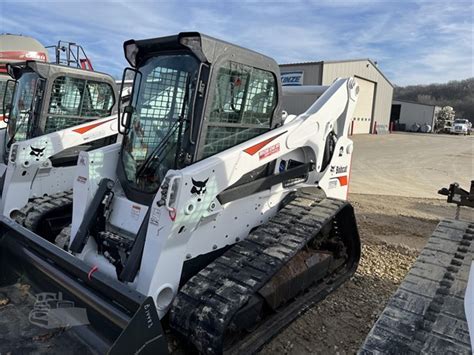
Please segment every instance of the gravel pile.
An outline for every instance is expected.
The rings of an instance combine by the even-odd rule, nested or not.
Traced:
[[[418,255],[418,251],[400,246],[396,246],[381,242],[370,242],[363,245],[362,256],[358,271],[350,281],[294,322],[282,333],[263,349],[262,354],[284,353],[289,354],[316,353],[329,353],[340,354],[353,353],[357,351],[391,295],[401,282]]]

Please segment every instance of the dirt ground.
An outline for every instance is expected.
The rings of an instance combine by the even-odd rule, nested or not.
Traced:
[[[427,199],[361,194],[351,194],[350,199],[355,208],[359,231],[362,242],[362,255],[358,270],[352,279],[290,325],[287,329],[265,346],[261,353],[266,354],[284,353],[289,354],[355,354],[392,294],[397,288],[441,218],[454,216],[455,208],[438,199]],[[474,219],[471,211],[462,210],[462,217]]]
[[[262,354],[286,353],[291,354],[352,354],[356,353],[390,297],[396,290],[439,221],[444,218],[454,218],[455,206],[447,204],[437,191],[453,182],[458,182],[467,190],[470,185],[470,180],[474,178],[474,136],[461,137],[445,135],[398,133],[387,135],[360,135],[351,137],[354,142],[354,155],[351,174],[349,199],[354,206],[362,245],[362,255],[358,270],[352,279],[293,323],[263,349]],[[474,209],[462,208],[461,218],[474,221]]]

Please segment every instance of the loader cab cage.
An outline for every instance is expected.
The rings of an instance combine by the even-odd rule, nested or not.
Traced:
[[[9,107],[8,118],[8,131],[7,149],[13,141],[23,141],[29,137],[33,121],[34,111],[41,105],[43,97],[42,96],[42,90],[44,86],[38,73],[31,70],[24,70],[17,79]]]
[[[199,157],[204,158],[213,155],[269,131],[272,127],[272,120],[277,101],[277,80],[271,72],[263,70],[232,61],[226,61],[217,69],[217,73],[209,118],[202,133],[205,138],[200,148]]]
[[[12,81],[9,76],[0,74],[0,119],[6,120],[4,117],[4,113],[6,109],[5,105],[6,103],[10,104],[12,99],[13,89],[13,85],[9,85]]]
[[[22,63],[8,64],[7,66],[10,76],[16,81],[12,98],[8,107],[8,113],[4,113],[8,120],[8,127],[7,150],[12,143],[75,126],[86,122],[111,115],[116,101],[114,88],[115,84],[114,79],[105,74],[34,61],[29,61]]]
[[[137,41],[131,40],[124,43],[125,56],[132,67],[124,71],[124,79],[128,70],[135,71],[131,103],[119,115],[119,126],[124,135],[121,158],[117,173],[127,197],[135,202],[150,203],[169,169],[180,169],[194,162],[208,157],[266,132],[282,123],[279,99],[282,90],[278,84],[279,70],[277,63],[272,59],[255,52],[194,32],[187,32],[173,36]]]
[[[178,157],[178,153],[182,154],[189,136],[189,131],[194,95],[200,66],[198,60],[189,52],[182,51],[155,56],[146,60],[138,69],[140,74],[135,77],[131,105],[133,105],[133,113],[128,124],[129,128],[124,136],[122,146],[122,164],[127,186],[147,194],[154,194],[169,169],[179,168],[183,162]]]

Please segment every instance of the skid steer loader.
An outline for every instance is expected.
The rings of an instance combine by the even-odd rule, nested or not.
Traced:
[[[75,168],[79,151],[95,149],[116,142],[117,134],[117,116],[112,116],[116,101],[115,82],[109,75],[73,67],[36,61],[27,61],[22,63],[7,64],[7,69],[12,79],[6,85],[3,105],[5,113],[5,120],[8,124],[7,129],[0,131],[0,208],[2,214],[26,226],[33,231],[53,240],[65,224],[70,224],[72,205],[72,182],[75,177]]]
[[[132,68],[125,69],[124,78],[132,73],[134,80],[130,103],[119,112],[118,126],[123,142],[80,154],[74,188],[73,225],[64,229],[53,244],[28,230],[4,218],[0,226],[4,284],[16,280],[17,275],[36,274],[28,279],[36,291],[57,293],[87,310],[88,324],[75,328],[83,341],[96,350],[113,354],[166,353],[171,346],[165,340],[165,335],[205,353],[253,353],[299,315],[339,286],[355,272],[360,255],[360,244],[353,208],[346,202],[353,144],[348,138],[349,125],[357,99],[358,86],[354,79],[337,79],[306,112],[298,116],[282,114],[281,104],[282,90],[277,63],[270,57],[194,32],[166,37],[124,42],[125,55]],[[9,334],[10,344],[18,344],[14,334]]]

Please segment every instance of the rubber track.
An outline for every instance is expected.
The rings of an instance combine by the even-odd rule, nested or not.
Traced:
[[[59,209],[72,204],[73,196],[73,190],[67,191],[32,199],[20,210],[14,218],[16,222],[30,230],[35,231],[42,217],[47,213],[56,209]]]
[[[468,329],[464,311],[464,297],[474,249],[474,224],[468,222],[456,220],[443,220],[439,224],[423,250],[399,288],[393,296],[373,327],[358,354],[436,354],[471,354],[471,347]]]
[[[64,227],[55,239],[55,244],[61,248],[67,250],[67,247],[69,244],[71,233],[71,225],[67,225],[69,226]]]
[[[236,244],[225,253],[193,277],[182,287],[174,301],[170,313],[170,325],[193,343],[200,352],[210,354],[222,352],[225,332],[235,314],[274,274],[321,230],[322,226],[332,221],[334,216],[343,208],[348,205],[345,201],[330,199],[321,200],[315,195],[300,191],[296,198],[279,211],[277,215],[251,233],[246,239]]]

